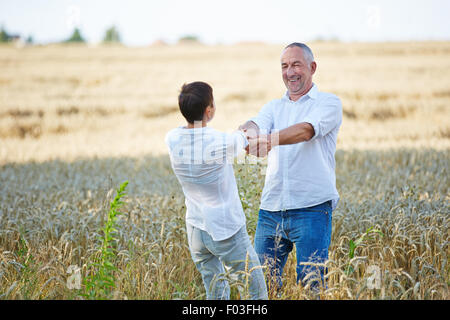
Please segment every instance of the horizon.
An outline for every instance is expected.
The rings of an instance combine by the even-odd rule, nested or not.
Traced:
[[[399,0],[392,3],[386,0],[347,0],[345,7],[330,0],[323,0],[319,3],[301,2],[288,0],[272,1],[258,1],[253,0],[242,2],[231,0],[226,3],[199,0],[186,3],[179,0],[169,0],[162,3],[157,3],[135,0],[128,2],[125,7],[120,1],[52,0],[42,0],[31,2],[20,0],[12,2],[0,0],[0,25],[10,34],[20,34],[21,38],[25,39],[31,36],[35,44],[52,44],[67,40],[76,27],[88,44],[97,44],[101,42],[107,29],[112,26],[116,26],[124,46],[147,46],[159,41],[174,45],[182,37],[191,36],[197,38],[202,44],[235,44],[245,42],[259,42],[271,44],[289,43],[294,41],[309,42],[315,41],[363,42],[401,42],[446,41],[450,40],[450,30],[445,13],[450,11],[450,2],[443,0],[433,0],[428,2]]]

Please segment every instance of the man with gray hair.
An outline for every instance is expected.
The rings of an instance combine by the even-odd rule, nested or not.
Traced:
[[[286,94],[280,99],[273,100],[264,105],[256,117],[252,118],[239,128],[246,131],[250,146],[247,152],[257,156],[268,156],[266,176],[260,207],[255,237],[255,249],[262,263],[268,266],[270,279],[275,280],[274,284],[277,290],[281,288],[283,268],[295,243],[297,259],[297,281],[305,285],[311,280],[310,285],[317,290],[325,286],[324,279],[325,268],[323,264],[328,258],[328,250],[331,240],[332,214],[340,197],[336,188],[335,165],[335,154],[338,131],[342,122],[342,107],[340,99],[332,93],[319,92],[317,86],[311,81],[317,67],[311,50],[306,44],[294,42],[285,47],[281,56],[281,64],[282,78],[287,89]],[[307,274],[319,270],[317,276]]]

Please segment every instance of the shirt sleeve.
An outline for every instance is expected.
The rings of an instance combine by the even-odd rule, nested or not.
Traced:
[[[243,132],[239,130],[237,130],[227,136],[227,157],[233,158],[237,157],[242,150],[247,147],[248,143],[249,144],[247,139]]]
[[[171,147],[171,143],[170,136],[172,131],[170,131],[166,133],[165,138],[164,140],[166,145],[170,152]]]
[[[269,103],[265,104],[256,116],[249,119],[249,121],[252,121],[258,125],[259,129],[265,133],[270,133],[273,128],[274,123],[273,118],[272,105],[269,101]]]
[[[243,150],[248,144],[248,142],[243,132],[239,130],[232,133],[224,133],[220,132],[216,133],[210,142],[206,145],[203,152],[204,156],[203,160],[207,163],[233,163],[235,158],[238,157]]]
[[[314,135],[310,141],[319,137],[324,137],[331,131],[342,123],[342,104],[339,98],[333,95],[327,98],[321,103],[305,118],[303,122],[309,123],[313,126],[314,130]]]

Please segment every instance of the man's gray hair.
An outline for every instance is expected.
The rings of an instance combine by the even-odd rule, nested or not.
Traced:
[[[312,51],[307,45],[303,43],[293,42],[285,47],[284,49],[290,48],[293,47],[298,47],[302,49],[304,54],[305,59],[306,59],[308,64],[309,64],[314,61],[314,57]]]

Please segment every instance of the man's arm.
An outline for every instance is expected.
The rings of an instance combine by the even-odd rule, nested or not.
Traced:
[[[258,143],[258,145],[263,144],[258,149],[266,150],[270,151],[271,148],[277,145],[283,145],[294,144],[310,140],[316,137],[322,137],[329,133],[332,129],[341,124],[342,120],[342,104],[340,100],[337,96],[332,95],[327,99],[306,118],[301,122],[266,136],[260,135],[255,139]]]
[[[278,135],[278,137],[272,136],[270,140],[272,141],[272,147],[275,145],[283,145],[294,144],[310,140],[314,135],[315,132],[313,126],[309,123],[303,122],[291,126],[272,134]]]
[[[262,157],[266,156],[268,153],[274,146],[281,145],[295,144],[301,142],[310,140],[314,135],[315,132],[313,126],[309,123],[303,122],[291,126],[282,130],[268,134],[261,134],[254,137],[248,139],[250,148],[247,152],[255,156]]]

